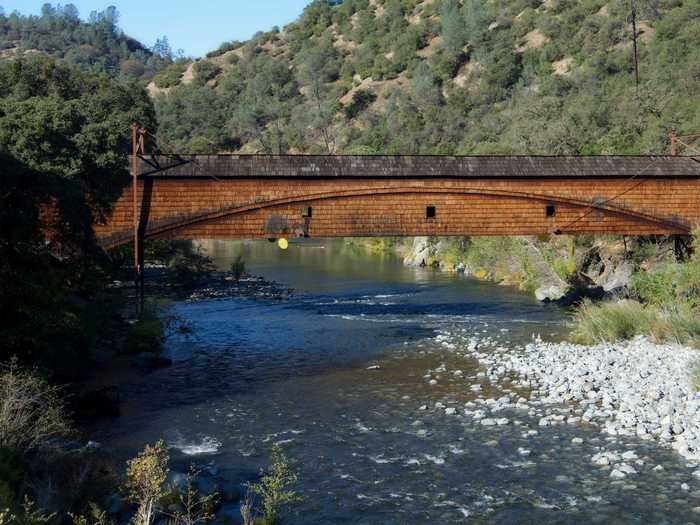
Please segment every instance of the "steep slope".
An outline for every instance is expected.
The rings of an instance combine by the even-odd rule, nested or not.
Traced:
[[[620,0],[462,0],[345,0],[341,2],[315,1],[288,27],[258,34],[246,43],[230,43],[170,77],[166,90],[155,90],[162,141],[175,149],[199,152],[230,151],[254,152],[383,153],[624,153],[665,151],[669,129],[700,130],[700,105],[697,99],[700,74],[700,4],[695,0],[647,0],[637,2],[640,86],[635,86],[630,3]]]

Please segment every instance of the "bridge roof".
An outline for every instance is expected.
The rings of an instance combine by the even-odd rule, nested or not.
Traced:
[[[325,178],[329,177],[358,178],[423,178],[428,177],[443,178],[606,177],[700,177],[700,161],[691,157],[671,156],[321,156],[295,155],[231,155],[140,155],[141,175],[186,178]]]

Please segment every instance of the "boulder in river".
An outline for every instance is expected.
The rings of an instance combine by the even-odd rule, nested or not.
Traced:
[[[566,294],[567,290],[566,286],[560,285],[549,285],[547,286],[543,286],[535,290],[535,295],[538,300],[542,302],[547,302],[556,301],[562,298]]]

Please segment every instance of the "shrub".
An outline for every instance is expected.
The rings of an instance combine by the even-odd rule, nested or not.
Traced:
[[[159,74],[154,77],[154,84],[159,88],[164,89],[176,86],[176,85],[180,84],[181,78],[187,68],[187,64],[184,62],[179,62],[169,66]]]
[[[350,104],[344,108],[344,112],[347,119],[350,120],[356,117],[366,109],[377,99],[377,95],[372,90],[361,89],[354,93]]]
[[[238,41],[233,41],[229,42],[222,43],[218,49],[210,52],[206,54],[206,58],[214,58],[222,55],[228,52],[236,49],[242,46],[242,43]]]
[[[193,67],[195,77],[200,83],[205,83],[214,78],[221,72],[221,68],[213,62],[205,60],[199,60]]]
[[[133,77],[141,77],[145,72],[145,67],[143,63],[137,60],[123,60],[120,64],[120,71],[125,75]]]
[[[295,491],[288,488],[296,483],[297,477],[290,467],[287,459],[279,446],[275,445],[272,449],[270,469],[269,473],[263,474],[259,483],[248,484],[249,491],[261,498],[264,523],[270,525],[278,523],[281,513],[285,506],[300,500]],[[252,513],[251,507],[248,507],[247,512]],[[246,502],[250,503],[250,499],[246,498]]]
[[[158,501],[165,493],[163,487],[168,471],[167,467],[169,459],[164,441],[160,440],[152,446],[147,445],[143,451],[135,458],[128,461],[125,485],[126,494],[129,500],[137,506],[137,512],[134,518],[135,525],[150,525],[153,521]]]
[[[159,352],[165,340],[164,328],[161,320],[153,310],[147,308],[142,314],[140,318],[133,324],[129,332],[126,345],[128,352],[136,354],[146,352]]]
[[[0,509],[0,525],[44,525],[54,521],[55,514],[49,514],[40,509],[36,508],[34,503],[26,496],[20,511],[16,513],[11,512],[10,509]]]
[[[162,512],[169,518],[171,523],[179,525],[195,525],[213,520],[215,517],[213,511],[218,499],[218,494],[201,495],[197,490],[194,483],[201,472],[191,465],[186,478],[186,484],[183,490],[175,495],[175,507],[178,509],[174,512]]]
[[[679,275],[678,267],[674,264],[668,264],[654,271],[638,272],[633,275],[630,281],[629,287],[634,296],[644,303],[651,304],[659,306],[673,302],[676,296],[676,285]]]
[[[69,513],[69,516],[74,525],[114,525],[113,521],[109,519],[107,512],[101,509],[95,503],[90,503],[89,507],[90,509],[90,516],[78,515]]]
[[[245,263],[241,255],[239,254],[232,264],[230,270],[236,282],[239,282],[241,278],[245,273],[246,269],[245,268]]]
[[[174,255],[168,263],[168,265],[172,271],[173,280],[179,285],[186,288],[191,288],[213,273],[214,267],[212,260],[198,251],[191,251],[183,250]]]
[[[34,371],[26,370],[20,367],[16,361],[12,361],[10,364],[0,369],[0,448],[6,448],[23,454],[50,447],[55,439],[70,433],[71,428],[64,404],[61,398],[59,388],[51,385]]]

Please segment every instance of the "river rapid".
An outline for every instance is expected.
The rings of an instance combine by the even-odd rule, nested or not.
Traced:
[[[161,437],[169,444],[173,469],[184,473],[191,462],[205,469],[211,485],[225,490],[256,477],[274,443],[281,445],[300,479],[297,488],[303,500],[293,506],[287,521],[294,524],[345,523],[698,523],[699,486],[684,460],[672,450],[635,438],[608,436],[583,423],[541,426],[525,407],[500,410],[493,425],[483,425],[463,412],[466,405],[471,412],[498,399],[527,400],[530,393],[507,380],[489,382],[482,366],[463,345],[478,338],[481,353],[522,345],[537,338],[556,342],[566,334],[566,312],[509,288],[421,268],[409,268],[390,255],[373,255],[342,241],[293,241],[286,252],[267,242],[205,242],[201,244],[223,270],[241,253],[249,271],[296,289],[287,301],[234,298],[174,303],[169,310],[193,328],[191,333],[173,333],[165,344],[174,366],[128,378],[122,386],[123,417],[100,425],[95,437],[126,458]],[[622,452],[634,449],[638,476],[614,481],[609,469],[591,464],[592,456],[613,446]],[[236,503],[225,503],[218,519],[223,523],[237,514]]]

